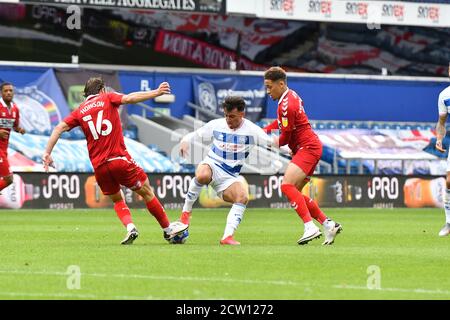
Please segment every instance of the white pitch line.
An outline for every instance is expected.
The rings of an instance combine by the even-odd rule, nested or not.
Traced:
[[[85,273],[81,272],[80,275],[83,276],[115,278],[135,278],[139,279],[162,280],[166,280],[207,282],[216,282],[256,284],[260,284],[265,285],[269,284],[274,285],[297,286],[302,284],[290,281],[274,280],[251,280],[247,279],[213,278],[187,277],[170,276],[150,275],[128,274],[115,274],[93,273]],[[72,275],[65,272],[57,272],[35,271],[4,270],[0,270],[0,274],[12,274],[35,275],[67,276]]]
[[[250,284],[272,285],[289,286],[297,286],[306,289],[313,287],[326,287],[322,285],[316,285],[310,286],[304,283],[290,281],[276,280],[256,280],[244,279],[222,278],[190,277],[169,276],[153,275],[127,274],[116,274],[94,273],[80,273],[81,276],[99,277],[108,278],[119,278],[128,279],[132,278],[139,279],[178,281],[209,282],[239,283]],[[427,294],[450,295],[450,291],[437,289],[437,290],[424,289],[420,288],[415,289],[395,288],[389,288],[371,289],[365,286],[345,285],[333,285],[332,288],[339,289],[346,289],[375,291],[380,291],[401,292],[423,294]],[[69,276],[70,274],[63,272],[33,271],[5,270],[0,270],[0,274],[12,274],[35,275],[65,276]]]
[[[420,293],[429,294],[435,294],[450,295],[450,291],[444,290],[439,290],[441,289],[435,290],[423,289],[419,288],[415,289],[395,288],[382,288],[376,289],[378,288],[371,289],[367,287],[363,286],[345,285],[334,285],[333,288],[340,289],[366,290],[375,292],[379,291],[400,292],[411,293],[415,293],[422,294]]]
[[[49,294],[41,293],[31,293],[11,292],[0,292],[0,296],[23,297],[23,296],[34,297],[45,297],[66,298],[83,298],[96,299],[97,297],[96,295],[88,294],[84,294],[56,293],[47,293]]]

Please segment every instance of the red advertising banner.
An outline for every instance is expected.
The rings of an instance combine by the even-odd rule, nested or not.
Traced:
[[[231,63],[236,61],[237,57],[235,53],[210,44],[191,37],[172,32],[161,30],[156,37],[154,50],[158,52],[165,53],[174,56],[180,57],[205,67],[220,69],[230,69]],[[264,70],[266,67],[262,65],[255,64],[249,60],[241,57],[237,63],[238,66],[245,66],[245,70]]]

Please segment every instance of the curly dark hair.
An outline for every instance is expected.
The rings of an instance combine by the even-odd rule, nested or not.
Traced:
[[[234,96],[228,96],[224,101],[222,105],[225,111],[226,110],[229,112],[236,108],[239,112],[241,112],[245,110],[246,103],[242,97]]]

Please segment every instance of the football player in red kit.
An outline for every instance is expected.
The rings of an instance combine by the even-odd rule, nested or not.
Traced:
[[[19,126],[19,110],[17,106],[13,101],[14,93],[13,84],[5,82],[0,85],[1,94],[0,105],[0,191],[10,185],[13,181],[13,174],[10,170],[7,151],[8,150],[9,138],[11,129],[19,133],[24,134],[25,130]]]
[[[305,226],[303,235],[297,242],[301,245],[306,244],[310,241],[321,236],[321,231],[313,222],[312,217],[324,226],[325,239],[323,245],[331,245],[338,233],[342,230],[342,226],[328,218],[321,210],[315,202],[307,196],[300,193],[313,174],[322,154],[322,144],[318,137],[312,129],[304,109],[303,102],[296,92],[288,88],[286,71],[279,67],[270,67],[264,74],[264,82],[267,94],[274,100],[278,100],[277,119],[272,123],[263,129],[267,132],[277,129],[281,130],[278,142],[279,146],[288,145],[292,152],[292,160],[287,166],[281,187],[281,191],[288,199],[292,207],[303,221]]]
[[[157,89],[150,91],[136,92],[128,94],[124,94],[113,92],[107,93],[102,78],[90,78],[85,85],[84,93],[86,100],[66,118],[55,127],[49,140],[43,158],[44,167],[47,172],[49,166],[53,165],[51,153],[55,145],[63,132],[68,131],[75,127],[80,126],[86,137],[89,156],[94,169],[96,180],[103,193],[109,196],[114,203],[114,208],[119,218],[127,229],[127,235],[121,244],[131,244],[138,236],[138,232],[132,220],[130,211],[124,200],[120,185],[126,186],[141,196],[145,202],[148,210],[158,221],[164,232],[164,237],[169,240],[189,227],[179,222],[170,223],[163,207],[154,194],[146,174],[131,157],[126,149],[118,109],[121,104],[134,104],[145,101],[170,92],[170,85],[166,82],[161,83]]]

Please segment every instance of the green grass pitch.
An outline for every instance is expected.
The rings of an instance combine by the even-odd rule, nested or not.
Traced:
[[[436,236],[445,221],[443,209],[326,209],[326,213],[342,224],[344,229],[333,246],[321,246],[323,237],[304,246],[297,245],[296,240],[302,235],[303,229],[299,219],[291,209],[248,209],[236,235],[242,246],[220,246],[219,241],[225,225],[227,209],[194,210],[188,242],[183,245],[170,245],[163,239],[161,230],[153,217],[143,210],[132,210],[134,221],[141,235],[132,246],[119,245],[126,233],[112,209],[106,210],[0,210],[0,299],[241,299],[450,299],[450,239]],[[167,211],[173,221],[178,218],[179,211]]]

